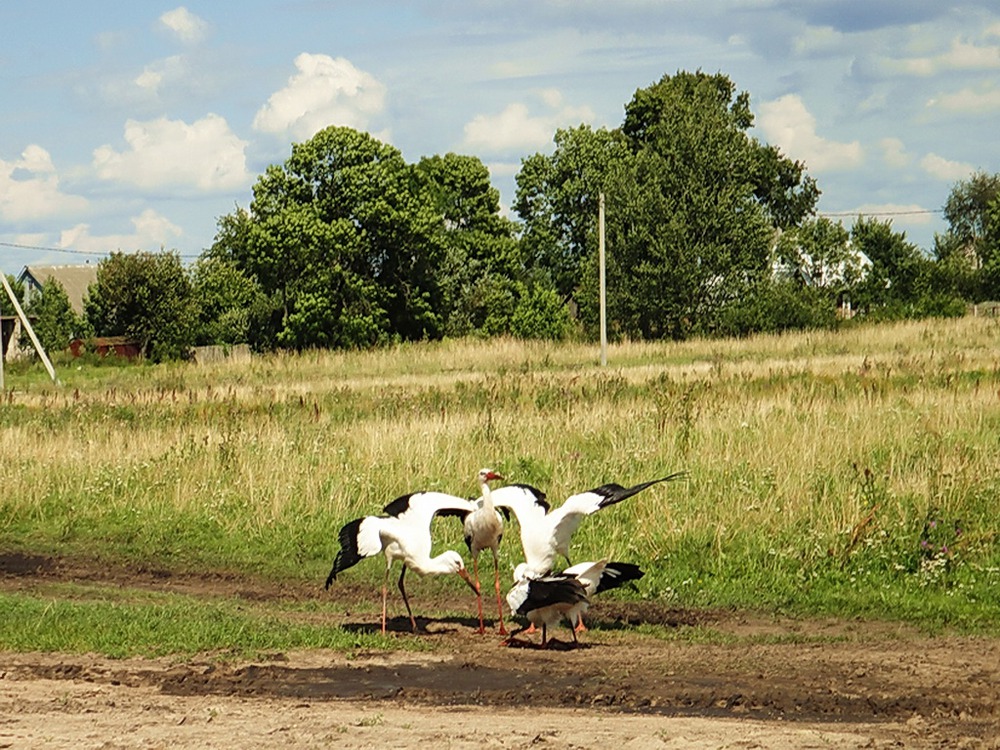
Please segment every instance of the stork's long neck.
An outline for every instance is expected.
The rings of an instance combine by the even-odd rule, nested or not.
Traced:
[[[488,481],[485,480],[481,482],[482,500],[482,506],[486,511],[494,511],[494,505],[491,490]]]
[[[456,572],[453,561],[454,553],[449,554],[447,551],[435,557],[425,557],[417,559],[412,559],[407,561],[408,566],[416,573],[421,576],[442,574]]]

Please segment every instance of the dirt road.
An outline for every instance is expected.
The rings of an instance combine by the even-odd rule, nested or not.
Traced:
[[[274,655],[252,663],[228,663],[209,658],[115,660],[92,655],[0,653],[0,748],[371,748],[628,748],[1000,748],[1000,642],[994,639],[922,636],[903,626],[839,621],[805,621],[762,618],[741,613],[679,611],[650,603],[596,602],[579,649],[503,648],[497,635],[478,636],[469,620],[429,620],[425,636],[406,633],[403,619],[393,620],[394,638],[426,638],[431,651],[343,654],[315,651]],[[29,589],[54,578],[117,579],[137,587],[181,591],[198,596],[240,596],[250,602],[279,597],[316,596],[316,592],[222,577],[176,576],[162,572],[86,569],[40,558],[31,563],[0,555],[0,588]],[[693,626],[724,634],[708,644],[670,638],[671,634]],[[335,624],[369,629],[377,616],[371,606]],[[639,634],[634,624],[653,623]]]

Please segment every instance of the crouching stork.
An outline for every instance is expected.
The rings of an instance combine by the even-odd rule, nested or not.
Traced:
[[[589,601],[586,590],[586,584],[574,575],[560,573],[536,577],[524,577],[519,580],[506,596],[511,612],[526,618],[529,624],[513,632],[502,644],[507,645],[518,643],[516,636],[531,627],[539,627],[542,633],[541,648],[546,648],[550,642],[547,637],[547,627],[556,624],[563,618],[567,619],[572,626],[589,606]],[[571,628],[574,645],[578,644],[576,630]]]

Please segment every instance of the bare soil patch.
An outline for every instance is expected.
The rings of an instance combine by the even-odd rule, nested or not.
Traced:
[[[343,654],[321,651],[270,655],[254,662],[223,662],[211,657],[115,660],[95,655],[0,653],[0,747],[171,748],[323,747],[588,748],[615,745],[624,748],[1000,748],[1000,640],[984,638],[926,637],[897,624],[767,618],[739,612],[677,610],[652,602],[596,601],[579,648],[567,649],[568,630],[556,632],[563,642],[553,649],[503,648],[497,634],[477,635],[468,596],[430,603],[415,585],[410,595],[417,610],[470,610],[470,618],[420,619],[428,633],[414,636],[403,616],[392,619],[393,637],[426,639],[430,651]],[[55,580],[118,582],[123,586],[181,592],[198,597],[239,597],[249,602],[336,596],[358,603],[349,615],[330,619],[330,625],[366,630],[378,628],[377,592],[342,587],[332,594],[306,585],[259,581],[243,576],[119,568],[78,561],[0,554],[0,588],[29,590]],[[731,644],[671,640],[669,634],[695,625],[733,636]],[[639,622],[656,626],[636,633]]]

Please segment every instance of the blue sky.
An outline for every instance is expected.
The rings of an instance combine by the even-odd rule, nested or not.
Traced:
[[[291,145],[334,123],[365,130],[400,149],[407,160],[450,152],[477,155],[489,168],[507,206],[522,158],[551,150],[555,129],[580,125],[617,127],[634,92],[677,70],[722,72],[749,94],[756,119],[753,135],[805,163],[823,191],[818,210],[851,225],[858,212],[887,218],[914,243],[930,251],[935,233],[947,229],[940,210],[954,184],[979,171],[1000,173],[1000,9],[995,2],[776,0],[505,0],[449,0],[401,3],[316,0],[151,2],[4,0],[0,5],[0,101],[0,271],[16,275],[26,263],[91,263],[112,251],[172,249],[191,261],[213,241],[218,217],[249,204],[255,177],[288,157]]]

